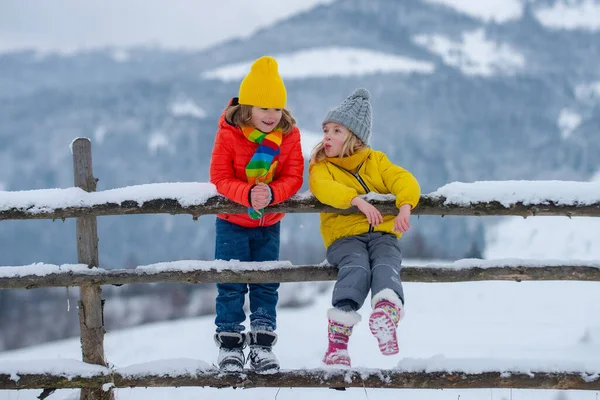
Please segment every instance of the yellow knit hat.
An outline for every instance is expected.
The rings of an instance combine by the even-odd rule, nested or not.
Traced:
[[[278,64],[274,58],[267,56],[263,56],[255,61],[252,65],[250,71],[243,80],[240,86],[239,95],[239,104],[268,108],[284,108],[286,104],[287,94],[283,81],[278,72]]]

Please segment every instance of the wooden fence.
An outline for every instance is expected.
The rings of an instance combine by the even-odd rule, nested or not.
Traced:
[[[213,266],[216,262],[198,262],[198,268],[170,268],[166,270],[99,269],[97,223],[97,216],[135,214],[189,214],[196,218],[208,214],[245,212],[246,208],[215,195],[202,204],[183,205],[176,199],[152,199],[139,204],[135,199],[84,206],[75,205],[56,208],[15,207],[0,211],[0,220],[76,218],[76,235],[79,266],[58,266],[46,274],[30,273],[0,276],[0,288],[32,288],[58,286],[80,286],[79,310],[83,365],[96,368],[83,373],[77,368],[70,372],[51,374],[25,368],[18,369],[11,374],[0,371],[0,389],[44,389],[39,398],[44,398],[58,388],[81,388],[81,399],[114,399],[113,388],[175,386],[242,387],[313,387],[450,388],[540,388],[600,390],[600,377],[583,371],[573,371],[560,373],[504,371],[473,373],[468,372],[379,370],[359,371],[292,370],[266,376],[251,373],[237,374],[222,374],[211,368],[192,373],[131,375],[123,371],[109,367],[104,352],[103,302],[100,285],[160,282],[286,282],[336,280],[337,271],[334,267],[318,265],[291,266],[285,263],[270,263],[264,268],[254,268],[254,263],[241,267]],[[600,269],[597,263],[554,263],[550,265],[520,264],[465,260],[457,265],[403,266],[402,281],[446,282],[492,280],[577,280],[600,281]],[[420,204],[414,211],[414,215],[467,215],[476,216],[497,215],[534,216],[547,215],[580,216],[600,216],[600,203],[580,205],[564,205],[548,202],[541,204],[516,203],[506,207],[497,201],[473,203],[467,205],[449,204],[441,197],[422,196]],[[72,144],[75,186],[89,192],[96,192],[96,180],[93,175],[91,145],[88,139],[77,139]],[[313,198],[295,198],[270,208],[269,212],[310,213],[333,211],[331,207],[321,204]],[[397,213],[393,200],[375,200],[371,201],[384,215]],[[357,213],[356,208],[340,212]]]

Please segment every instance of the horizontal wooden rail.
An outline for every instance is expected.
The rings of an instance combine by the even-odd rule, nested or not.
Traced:
[[[109,374],[97,374],[81,376],[72,376],[41,374],[19,374],[15,376],[0,373],[0,389],[51,389],[96,387],[103,384],[113,388],[148,387],[208,387],[223,388],[227,387],[242,388],[273,387],[304,388],[314,387],[337,388],[401,388],[424,389],[456,389],[499,388],[600,390],[600,379],[597,374],[593,375],[577,372],[550,373],[546,372],[487,372],[477,373],[436,371],[432,372],[405,372],[401,370],[316,370],[292,370],[266,375],[257,374],[249,371],[241,374],[224,374],[217,370],[200,371],[196,373],[183,375],[165,374],[148,374],[131,376],[117,372]]]
[[[230,263],[223,261],[178,261],[170,263],[163,263],[139,267],[134,269],[88,269],[83,265],[58,266],[54,265],[35,265],[24,267],[0,267],[0,289],[78,286],[87,285],[113,285],[166,282],[173,283],[209,283],[224,282],[243,283],[320,281],[335,280],[337,276],[337,268],[325,265],[301,265],[295,266],[288,262]],[[452,264],[431,264],[423,266],[402,266],[401,279],[406,282],[457,282],[502,280],[503,281],[518,281],[535,280],[540,281],[557,280],[600,281],[600,262],[568,261],[544,261],[529,262],[525,260],[479,260],[470,259],[458,261]]]
[[[247,208],[220,196],[212,196],[201,204],[183,206],[177,199],[154,199],[139,203],[134,200],[125,200],[118,203],[111,202],[86,206],[72,206],[61,208],[50,208],[40,204],[23,208],[16,207],[0,210],[0,220],[49,219],[62,219],[89,216],[98,216],[144,214],[189,214],[196,218],[205,215],[224,213],[246,213]],[[413,215],[433,215],[444,216],[448,215],[469,216],[520,216],[524,217],[535,216],[579,216],[596,217],[600,216],[600,202],[582,205],[564,205],[551,202],[540,204],[530,204],[516,203],[506,206],[497,201],[473,203],[468,205],[448,203],[444,197],[423,195],[419,204],[413,211]],[[321,203],[313,197],[304,197],[292,198],[292,199],[267,208],[267,212],[308,213],[335,212],[345,214],[360,213],[356,206],[345,210],[339,210]],[[397,214],[398,210],[393,199],[385,200],[369,199],[384,215]]]

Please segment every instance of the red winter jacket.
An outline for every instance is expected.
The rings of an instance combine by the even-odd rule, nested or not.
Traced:
[[[240,128],[226,122],[224,112],[219,121],[219,128],[216,135],[210,165],[210,180],[216,187],[218,192],[233,201],[251,208],[249,201],[249,192],[253,185],[248,183],[245,170],[246,166],[254,154],[259,144],[248,140],[243,134]],[[268,184],[272,192],[273,198],[271,205],[279,203],[288,199],[300,189],[303,181],[304,161],[302,153],[299,129],[295,125],[291,132],[283,137],[278,164],[272,182]],[[244,227],[270,226],[278,222],[284,217],[284,213],[265,213],[261,219],[257,220],[251,219],[247,212],[243,214],[218,214],[217,217]]]

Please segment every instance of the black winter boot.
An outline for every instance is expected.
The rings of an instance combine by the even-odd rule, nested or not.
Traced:
[[[216,344],[220,349],[217,362],[220,369],[226,372],[242,372],[245,361],[243,350],[245,348],[247,340],[246,334],[242,333],[224,332],[214,334],[214,339]]]
[[[277,336],[274,332],[262,331],[252,331],[248,334],[250,350],[248,358],[251,368],[258,373],[274,373],[278,371],[280,367],[279,362],[272,350],[273,345],[277,342]]]

